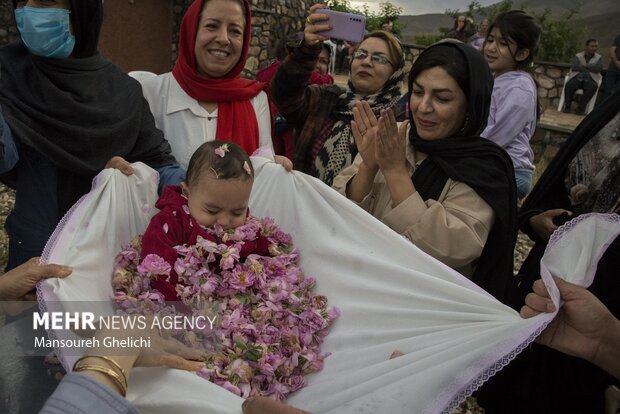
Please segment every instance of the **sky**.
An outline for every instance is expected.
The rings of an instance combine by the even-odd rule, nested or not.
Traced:
[[[432,13],[443,13],[447,9],[458,9],[464,11],[471,2],[471,0],[389,0],[394,6],[402,7],[403,10],[402,15],[416,15]],[[363,1],[351,1],[351,5],[354,7],[361,7],[364,3],[368,4],[371,11],[379,11],[379,3],[387,0],[365,0]],[[483,6],[485,6],[499,2],[501,0],[479,0],[479,3]]]

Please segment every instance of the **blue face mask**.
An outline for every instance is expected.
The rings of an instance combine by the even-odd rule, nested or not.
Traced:
[[[73,50],[75,43],[75,37],[70,33],[69,24],[69,17],[70,11],[62,8],[46,8],[24,7],[15,10],[16,21],[18,30],[24,43],[32,54],[43,57],[54,58],[67,58]]]

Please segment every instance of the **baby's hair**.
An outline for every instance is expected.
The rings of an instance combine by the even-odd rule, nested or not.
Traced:
[[[517,46],[517,50],[511,55],[515,63],[515,69],[520,70],[526,70],[533,61],[539,47],[542,32],[540,27],[536,22],[534,18],[521,10],[512,10],[507,12],[501,13],[497,16],[489,28],[487,38],[495,27],[498,29],[504,39],[513,41]],[[527,58],[521,61],[517,61],[515,54],[522,49],[528,49],[529,51]]]
[[[217,140],[202,144],[193,154],[190,160],[185,181],[189,187],[198,182],[200,175],[207,173],[218,179],[233,179],[252,180],[254,177],[254,171],[249,157],[245,151],[235,143],[225,141]]]

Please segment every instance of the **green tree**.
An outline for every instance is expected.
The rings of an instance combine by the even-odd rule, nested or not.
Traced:
[[[429,46],[445,38],[445,34],[439,33],[440,34],[434,33],[425,33],[423,34],[415,35],[414,40],[414,44],[425,46]],[[446,30],[446,34],[447,32],[449,30]]]
[[[485,8],[480,10],[481,14],[491,22],[492,22],[498,14],[503,13],[509,11],[513,9],[512,4],[513,4],[511,0],[502,0],[502,1],[489,6]]]
[[[381,26],[384,22],[389,21],[393,23],[392,31],[400,36],[404,27],[402,23],[398,21],[398,19],[402,13],[402,7],[396,6],[388,1],[379,3],[380,9],[378,13],[372,13],[370,18],[367,16],[367,24],[366,26],[369,31],[377,30],[381,29]]]
[[[578,8],[569,10],[558,18],[553,18],[549,9],[545,9],[543,12],[539,13],[532,12],[531,14],[537,21],[541,27],[542,31],[540,46],[537,56],[537,60],[553,62],[568,62],[580,47],[580,39],[585,38],[585,28],[574,23],[573,17],[578,14]]]
[[[355,8],[352,8],[350,0],[329,0],[324,3],[326,7],[332,10],[344,12],[355,12]]]
[[[364,15],[366,18],[366,29],[369,31],[377,30],[381,28],[382,23],[389,20],[389,21],[393,22],[393,31],[399,35],[404,27],[398,20],[402,12],[402,7],[396,6],[388,1],[379,3],[379,12],[370,11],[368,4],[364,3],[361,9],[353,7],[349,0],[329,0],[325,2],[327,8],[338,11],[354,13]]]

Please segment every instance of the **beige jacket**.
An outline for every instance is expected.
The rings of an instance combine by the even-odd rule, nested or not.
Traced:
[[[423,251],[468,277],[473,274],[476,259],[480,257],[495,218],[494,210],[466,184],[449,179],[446,184],[438,200],[427,199],[425,202],[417,192],[392,209],[391,195],[382,172],[378,172],[371,191],[358,205],[363,208],[398,233],[404,236]],[[334,180],[333,187],[346,197],[346,188],[348,183],[356,174],[362,161],[359,153],[352,165],[342,171]],[[414,172],[415,166],[413,149],[408,145],[407,152],[410,174]]]

